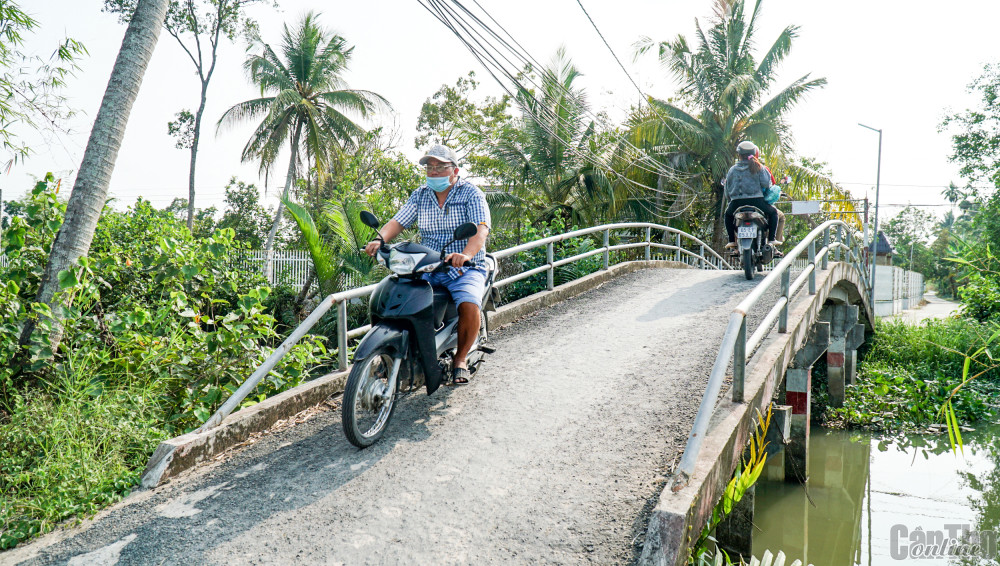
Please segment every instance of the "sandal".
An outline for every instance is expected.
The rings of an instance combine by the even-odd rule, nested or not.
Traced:
[[[470,380],[471,374],[467,368],[454,368],[452,374],[452,378],[449,383],[449,385],[464,385],[468,384]]]

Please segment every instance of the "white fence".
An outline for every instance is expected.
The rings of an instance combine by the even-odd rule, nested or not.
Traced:
[[[879,317],[889,316],[900,313],[901,311],[917,307],[923,298],[924,286],[922,274],[905,270],[899,267],[879,265],[876,268],[875,299],[875,315]]]
[[[284,285],[299,288],[305,285],[310,276],[312,265],[312,259],[309,251],[302,250],[273,251],[272,258],[272,267],[268,283],[272,286]],[[267,259],[267,254],[259,249],[236,256],[233,264],[238,267],[263,273],[264,264]],[[362,279],[348,272],[343,288],[353,288],[365,284]],[[314,288],[316,284],[315,278],[311,284]]]
[[[309,278],[312,266],[312,260],[309,252],[304,250],[291,250],[289,251],[276,251],[272,252],[270,276],[268,283],[273,286],[284,285],[301,288]],[[233,261],[234,266],[250,271],[264,272],[264,265],[267,260],[267,253],[261,250],[255,250],[236,255]]]

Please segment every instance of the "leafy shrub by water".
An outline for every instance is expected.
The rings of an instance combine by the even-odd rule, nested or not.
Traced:
[[[966,354],[972,354],[983,345],[996,330],[996,326],[962,318],[951,318],[944,320],[931,320],[920,326],[912,326],[899,321],[878,321],[870,348],[859,364],[857,382],[847,388],[844,408],[828,410],[827,419],[844,425],[887,430],[909,429],[942,422],[939,412],[954,388],[961,384]],[[988,371],[959,390],[952,401],[956,414],[961,422],[974,422],[992,418],[997,412],[996,395],[1000,388],[1000,370]],[[981,359],[970,364],[970,373],[974,374],[986,367]]]

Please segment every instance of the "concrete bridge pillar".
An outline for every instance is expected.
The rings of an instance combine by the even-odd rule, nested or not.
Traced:
[[[785,448],[785,480],[804,482],[808,479],[808,457],[809,431],[811,419],[811,367],[828,348],[830,343],[830,324],[826,322],[818,322],[811,328],[809,337],[804,345],[796,353],[790,366],[786,371],[785,380],[785,395],[784,404],[791,406],[790,439]]]
[[[858,324],[859,306],[840,304],[826,307],[820,315],[821,320],[827,321],[830,326],[830,341],[826,359],[827,363],[828,386],[831,406],[842,407],[845,399],[845,389],[847,384],[853,383],[856,373],[856,351],[863,338],[864,326]]]

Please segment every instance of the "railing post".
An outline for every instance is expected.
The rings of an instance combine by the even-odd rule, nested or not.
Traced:
[[[830,227],[824,230],[823,241],[823,246],[826,251],[823,256],[822,261],[822,269],[827,271],[828,267],[828,262],[830,238]]]
[[[681,262],[681,250],[680,252],[681,244],[681,238],[680,233],[676,234],[675,244],[677,249],[675,251],[676,256],[675,259],[677,262]]]
[[[733,362],[732,398],[734,403],[740,403],[744,402],[744,394],[746,358],[747,324],[745,315],[742,320],[734,347]]]
[[[646,227],[646,237],[645,258],[646,262],[651,260],[651,233],[652,227]]]
[[[554,242],[549,242],[546,247],[546,253],[548,266],[547,275],[547,290],[552,291],[554,288]]]
[[[788,324],[788,310],[790,299],[789,295],[790,283],[790,271],[786,269],[782,272],[781,279],[781,291],[782,295],[786,300],[780,312],[779,317],[778,329],[779,333],[786,333]]]
[[[705,249],[704,245],[700,245],[700,254],[699,263],[701,268],[704,268],[706,262],[704,258],[705,256]]]
[[[348,365],[347,332],[347,301],[343,300],[337,304],[338,345],[339,353],[339,368],[342,372],[347,369]]]
[[[808,257],[809,265],[813,267],[809,274],[808,280],[809,288],[809,295],[815,295],[816,291],[816,280],[815,257],[816,252],[815,247],[815,239],[809,243],[808,250]]]
[[[834,260],[839,263],[841,254],[841,249],[839,244],[843,244],[842,227],[839,223],[836,227],[836,241],[838,245],[834,253]]]
[[[609,255],[610,229],[605,229],[603,238],[604,244],[603,263],[604,263],[603,267],[604,271],[609,269]]]

